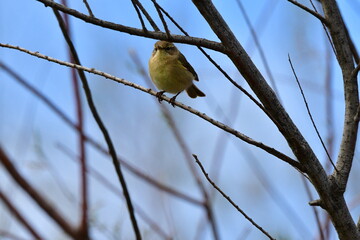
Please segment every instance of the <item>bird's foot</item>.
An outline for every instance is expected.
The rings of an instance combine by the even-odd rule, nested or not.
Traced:
[[[156,93],[156,96],[159,102],[160,104],[163,99],[160,97],[166,92],[164,91],[160,91]]]
[[[175,103],[176,97],[182,92],[177,93],[174,97],[172,97],[169,102],[173,107],[175,107]]]

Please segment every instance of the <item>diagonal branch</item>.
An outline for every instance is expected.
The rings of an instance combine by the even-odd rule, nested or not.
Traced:
[[[239,208],[237,204],[216,185],[211,179],[208,174],[205,170],[202,164],[199,160],[197,156],[194,153],[193,156],[196,162],[199,166],[202,172],[208,181],[224,198],[238,211],[253,225],[271,240],[276,240],[267,232],[252,219],[240,208]]]
[[[293,122],[290,117],[281,104],[275,94],[239,42],[225,21],[215,7],[211,0],[193,0],[193,2],[225,47],[229,50],[227,54],[259,99],[271,117],[271,119],[285,138],[293,152],[302,165],[303,168],[317,188],[323,193],[327,192],[328,186],[326,173],[309,145]]]
[[[296,161],[284,154],[275,149],[255,140],[224,124],[208,116],[204,113],[202,113],[197,110],[183,104],[175,101],[173,104],[187,111],[192,113],[214,125],[219,128],[250,144],[260,148],[272,155],[282,160],[297,169],[304,172],[304,167],[300,163]],[[36,57],[44,59],[61,65],[73,68],[80,69],[87,72],[95,74],[137,89],[152,95],[156,97],[157,92],[147,88],[138,85],[120,78],[115,77],[107,73],[102,72],[93,68],[89,68],[79,65],[63,61],[41,54],[38,52],[33,52],[23,48],[6,44],[0,43],[0,47],[15,49]],[[160,97],[163,101],[170,102],[170,98],[163,95]]]

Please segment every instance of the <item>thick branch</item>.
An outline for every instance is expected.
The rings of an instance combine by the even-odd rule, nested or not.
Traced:
[[[167,34],[162,32],[146,31],[139,29],[126,26],[107,21],[93,17],[87,15],[70,8],[51,0],[36,0],[41,2],[47,6],[73,16],[84,21],[95,25],[114,30],[126,33],[133,35],[141,36],[154,39],[165,40],[169,40]],[[226,50],[222,44],[212,41],[200,38],[191,37],[179,35],[172,34],[170,40],[173,42],[193,44],[194,45],[199,46],[221,52],[225,52]]]
[[[344,85],[345,103],[345,115],[341,145],[336,168],[340,171],[332,173],[334,176],[341,191],[345,191],[352,164],[357,137],[358,123],[354,118],[356,115],[359,103],[358,88],[357,80],[353,73],[355,68],[354,65],[351,48],[346,28],[335,0],[321,1],[326,18],[330,21],[328,27],[335,47],[337,59],[342,71]]]

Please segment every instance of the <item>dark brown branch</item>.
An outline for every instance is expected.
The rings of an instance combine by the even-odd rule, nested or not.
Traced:
[[[88,12],[91,17],[94,17],[94,15],[92,11],[88,2],[86,1],[88,0],[83,0],[84,3],[86,8],[87,8]]]
[[[233,202],[231,198],[222,191],[211,179],[196,155],[194,153],[193,156],[196,162],[199,166],[202,172],[208,181],[224,198],[239,212],[254,226],[270,239],[272,240],[276,240],[267,232],[252,219],[234,202]]]
[[[41,237],[39,233],[31,226],[29,221],[27,221],[24,217],[17,209],[12,203],[10,199],[8,199],[6,195],[0,190],[0,198],[3,202],[9,212],[24,226],[35,239],[40,240],[44,239],[45,238]],[[1,148],[0,150],[1,152]]]
[[[140,1],[136,0],[135,1],[137,6],[141,11],[144,15],[154,30],[155,31],[160,31],[160,30],[157,26],[155,22],[153,20],[150,15],[143,6]]]
[[[171,34],[169,30],[168,26],[160,9],[158,6],[159,6],[156,2],[157,1],[153,0],[156,1],[154,2],[154,6],[157,12],[162,23],[166,33],[169,41],[171,41]]]
[[[45,213],[56,222],[61,229],[71,237],[74,239],[78,239],[77,229],[76,231],[71,225],[69,225],[67,220],[63,217],[57,211],[46,199],[42,197],[43,196],[29,184],[28,181],[23,178],[17,170],[10,159],[8,157],[0,146],[0,162],[16,183],[28,194]]]
[[[147,32],[147,31],[144,21],[140,12],[138,8],[137,3],[139,1],[133,0],[131,0],[133,6],[137,14],[141,24],[142,28],[143,31],[146,32]]]
[[[124,176],[122,172],[121,164],[117,159],[117,154],[109,133],[106,128],[97,110],[94,102],[92,96],[91,91],[86,78],[84,71],[81,69],[77,69],[79,74],[88,104],[91,112],[99,128],[102,133],[108,147],[108,150],[113,162],[114,167],[124,194],[129,214],[135,235],[137,240],[141,240],[141,234],[138,226],[130,196]],[[62,32],[72,54],[74,59],[74,61],[77,65],[81,65],[77,52],[63,24],[62,19],[59,13],[55,9],[54,12],[57,18]],[[88,235],[87,229],[81,229],[84,230],[84,234]]]
[[[95,25],[114,30],[126,33],[133,35],[141,36],[149,38],[163,40],[167,40],[168,38],[167,34],[162,32],[152,31],[148,31],[146,32],[141,29],[134,28],[125,26],[120,24],[116,24],[111,22],[89,16],[67,7],[61,4],[56,3],[55,1],[49,0],[36,0],[41,2],[47,6],[73,16],[84,21]],[[172,34],[171,38],[173,42],[186,43],[204,47],[210,49],[224,53],[227,51],[222,44],[212,41],[200,38],[191,37],[179,35]]]

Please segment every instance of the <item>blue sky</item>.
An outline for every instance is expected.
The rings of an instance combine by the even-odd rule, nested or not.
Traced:
[[[259,37],[277,86],[283,104],[322,162],[326,161],[324,152],[309,119],[288,62],[289,53],[302,84],[316,123],[324,139],[328,137],[325,107],[324,82],[329,45],[320,22],[286,1],[255,0],[251,1],[242,1]],[[79,206],[65,197],[54,177],[53,168],[69,191],[78,199],[78,167],[61,148],[65,147],[77,155],[77,135],[42,103],[5,73],[0,70],[0,144],[17,163],[21,172],[75,223]],[[224,152],[221,158],[219,184],[243,210],[274,236],[283,236],[287,239],[302,239],[299,230],[305,233],[307,239],[315,239],[317,232],[314,218],[299,174],[289,166],[259,150],[229,135],[221,140]],[[201,196],[180,149],[159,108],[157,100],[151,96],[94,75],[87,74],[96,104],[110,133],[119,154],[140,169],[156,179],[197,198]],[[199,74],[200,82],[196,84],[208,97],[192,100],[182,93],[177,99],[224,123],[230,118],[232,127],[255,139],[293,156],[285,141],[274,126],[259,109],[241,93],[235,89],[195,47],[182,44],[176,44]],[[147,86],[128,53],[133,50],[146,68],[155,40],[130,35],[90,25],[70,17],[74,43],[83,64],[139,84]],[[68,60],[65,43],[51,9],[36,1],[6,1],[0,1],[0,42],[23,47],[62,60]],[[198,220],[204,215],[200,209],[157,190],[127,172],[125,173],[134,200],[164,228],[178,239],[193,239],[196,234]],[[74,100],[69,69],[13,50],[0,49],[0,60],[12,68],[51,100],[72,119],[75,120]],[[123,239],[133,239],[125,206],[118,197],[110,193],[100,184],[91,178],[91,214],[94,226],[93,235],[95,239],[111,239],[110,235],[119,231]],[[167,105],[191,152],[197,154],[203,162],[206,169],[210,169],[222,131],[193,115]],[[214,194],[214,209],[222,239],[235,239],[250,228],[248,239],[266,239],[256,230],[218,194]],[[219,41],[190,1],[159,1],[190,35]],[[220,12],[265,77],[269,79],[236,1],[224,1],[214,1]],[[13,200],[46,236],[55,236],[59,239],[65,239],[63,235],[20,189],[16,189],[4,171],[0,168],[1,189],[12,195]],[[106,1],[89,1],[96,17],[134,27],[141,26],[130,1]],[[343,104],[341,75],[335,58],[330,56],[331,65],[334,112],[332,118],[334,122],[335,157],[341,136],[343,116]],[[354,43],[359,50],[360,30],[357,26],[360,20],[358,0],[338,2]],[[87,146],[89,165],[100,171],[117,186],[114,170],[108,159],[91,147]],[[208,50],[210,55],[238,82],[250,89],[229,60],[224,55]],[[105,146],[103,139],[84,101],[87,133]],[[358,195],[355,182],[359,180],[359,163],[357,154],[346,197],[351,200]],[[293,217],[276,203],[286,202],[304,226],[295,228]],[[259,178],[259,166],[264,170],[274,190],[270,194]],[[162,25],[150,1],[142,1],[160,27]],[[70,7],[87,13],[82,1],[68,1]],[[149,233],[148,239],[160,239],[141,221],[142,230]],[[5,218],[6,223],[13,232],[21,229],[16,223]],[[212,239],[208,227],[201,239]],[[360,211],[355,208],[352,212],[356,220]],[[180,32],[170,23],[170,30],[174,33]],[[211,189],[203,176],[201,177],[207,188]],[[108,227],[106,231],[100,229],[103,225]],[[21,230],[18,234],[26,236],[25,232]],[[6,211],[0,206],[1,213]],[[234,116],[235,107],[238,113]]]

